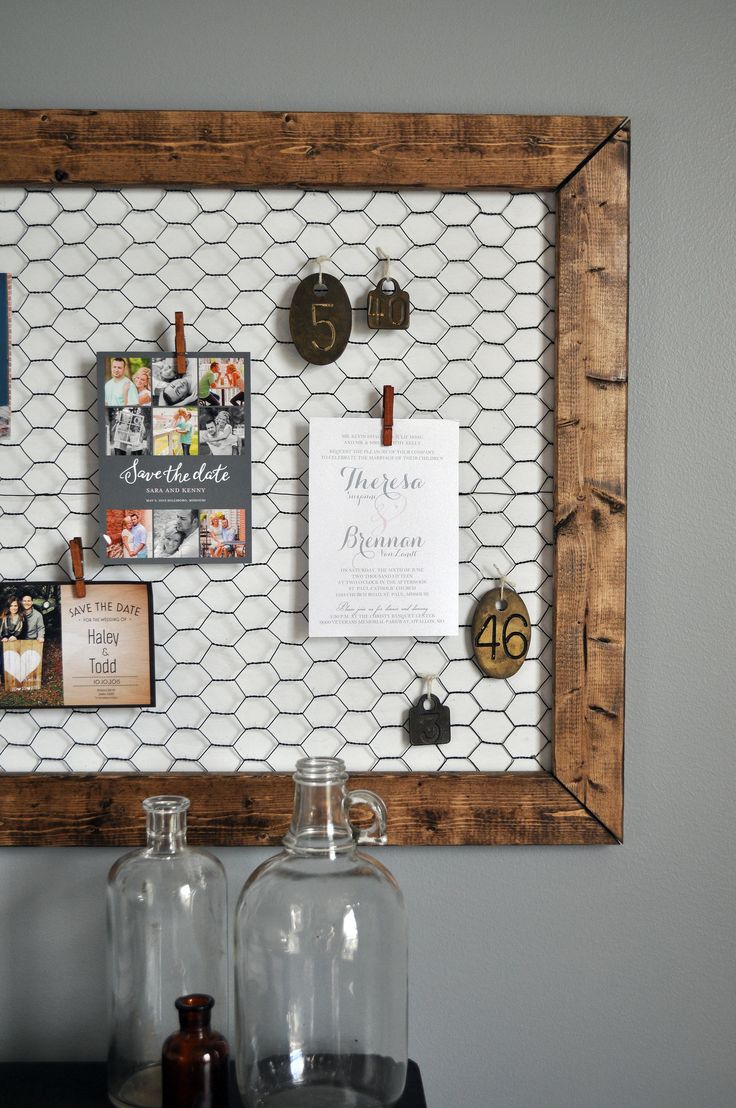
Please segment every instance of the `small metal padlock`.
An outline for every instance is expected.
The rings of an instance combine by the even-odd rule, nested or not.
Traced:
[[[441,704],[437,696],[424,693],[410,710],[408,716],[410,743],[414,745],[439,745],[449,743],[451,735],[450,708]]]
[[[367,318],[368,326],[375,329],[407,329],[409,325],[410,309],[410,303],[409,294],[401,289],[398,283],[392,278],[382,278],[368,296],[367,311]]]

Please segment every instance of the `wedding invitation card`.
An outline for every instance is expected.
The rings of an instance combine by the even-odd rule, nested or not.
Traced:
[[[382,447],[380,419],[314,418],[310,420],[309,593],[309,632],[311,636],[456,636],[459,622],[459,424],[446,420],[395,420],[392,447]]]

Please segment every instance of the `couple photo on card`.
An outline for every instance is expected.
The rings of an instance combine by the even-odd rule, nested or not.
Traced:
[[[3,582],[0,586],[0,659],[2,666],[2,699],[15,701],[15,706],[31,706],[50,696],[53,702],[61,703],[61,654],[58,586],[20,582]]]

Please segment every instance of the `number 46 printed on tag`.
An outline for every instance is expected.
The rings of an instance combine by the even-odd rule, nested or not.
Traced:
[[[531,630],[528,611],[521,597],[510,588],[490,590],[480,599],[473,621],[472,630],[474,656],[481,670],[489,677],[506,678],[517,672],[525,660],[530,646]]]

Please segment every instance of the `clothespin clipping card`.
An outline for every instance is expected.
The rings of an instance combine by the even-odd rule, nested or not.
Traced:
[[[177,373],[182,377],[186,372],[186,348],[184,330],[184,319],[183,312],[175,312],[175,341],[176,363]]]
[[[82,541],[78,536],[69,540],[69,546],[71,553],[72,567],[75,580],[75,594],[77,598],[82,598],[86,596],[86,587],[84,577],[84,565]]]
[[[382,435],[382,446],[391,446],[393,439],[393,418],[394,396],[394,388],[387,384],[383,389]]]

